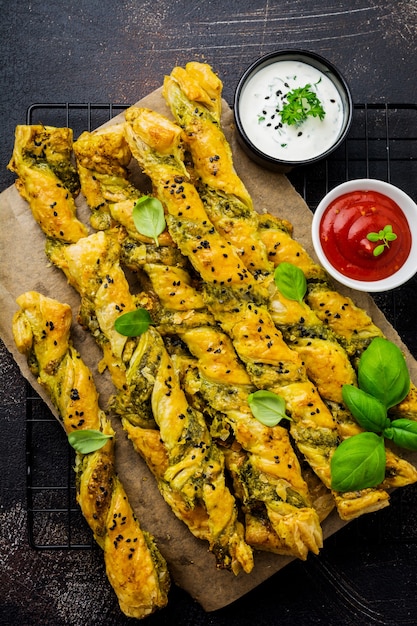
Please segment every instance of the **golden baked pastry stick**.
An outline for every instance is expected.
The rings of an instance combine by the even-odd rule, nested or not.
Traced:
[[[152,327],[138,339],[129,340],[114,329],[115,319],[124,311],[133,310],[133,299],[118,260],[117,244],[111,231],[100,231],[69,246],[49,248],[50,259],[64,271],[70,283],[82,296],[81,312],[84,308],[91,317],[95,311],[94,323],[88,328],[115,360],[111,372],[116,372],[116,381],[125,380],[112,402],[112,407],[123,419],[124,426],[129,422],[146,430],[155,429],[166,453],[159,448],[157,458],[153,447],[136,448],[142,452],[150,452],[150,457],[143,457],[157,477],[161,493],[176,514],[186,513],[181,518],[198,537],[203,536],[200,521],[203,511],[206,519],[204,527],[207,539],[220,567],[230,568],[237,573],[239,566],[249,572],[253,565],[252,554],[243,537],[243,527],[237,519],[237,508],[234,498],[225,484],[223,455],[215,447],[202,416],[191,408],[187,409],[186,400],[177,380],[159,333]],[[155,468],[155,458],[168,465],[164,472]],[[147,433],[141,436],[149,443],[154,435]]]
[[[201,200],[185,169],[182,158],[181,129],[166,118],[149,110],[132,107],[126,111],[127,137],[133,154],[152,181],[155,193],[166,208],[168,227],[174,240],[204,280],[205,296],[211,312],[223,329],[232,339],[236,352],[244,363],[255,387],[276,392],[285,399],[288,411],[292,419],[290,425],[292,435],[298,448],[327,487],[330,487],[330,458],[339,441],[336,422],[314,386],[308,379],[303,365],[297,354],[285,344],[262,300],[266,298],[262,288],[234,252],[234,248],[219,235],[208,218]],[[351,494],[341,494],[338,503],[339,513],[345,520],[369,511],[388,504],[388,495],[382,488]],[[181,187],[181,193],[174,193],[177,186]]]
[[[213,105],[207,104],[208,98],[202,98],[201,93],[206,93],[206,85],[217,84],[217,90],[211,93],[221,107],[221,82],[207,64],[189,63],[185,68],[177,67],[165,78],[163,93],[174,116],[184,132],[184,140],[191,154],[196,185],[210,219],[227,240],[241,251],[240,237],[249,242],[246,232],[248,221],[252,223],[252,243],[267,259],[267,248],[261,238],[266,226],[265,219],[254,210],[249,194],[245,189],[239,194],[245,209],[239,212],[235,207],[237,199],[236,188],[244,189],[243,184],[234,170],[232,152],[221,128],[221,120],[212,109]],[[322,397],[333,402],[342,403],[341,388],[344,383],[354,383],[355,374],[347,356],[337,343],[330,330],[324,326],[314,313],[305,306],[284,299],[275,287],[272,274],[274,266],[270,259],[267,264],[261,259],[249,256],[249,252],[245,251],[243,259],[249,271],[259,278],[259,272],[269,286],[269,310],[273,320],[283,334],[286,343],[299,353],[306,366],[308,376],[317,386]],[[213,154],[219,155],[214,159]]]
[[[284,261],[295,264],[302,269],[307,279],[308,289],[306,296],[306,302],[320,320],[322,324],[329,328],[340,344],[356,365],[360,356],[374,338],[383,336],[381,329],[377,327],[367,312],[356,305],[351,298],[336,291],[326,273],[312,258],[300,243],[293,239],[290,225],[272,215],[263,215],[260,219],[260,235],[267,248],[269,257],[275,266]],[[398,405],[390,409],[391,415],[417,420],[417,387],[411,382],[410,390],[406,398]]]
[[[241,568],[248,573],[253,569],[253,558],[251,548],[244,542],[244,529],[237,517],[238,512],[235,500],[225,482],[224,456],[211,437],[202,413],[191,406],[188,402],[171,359],[158,332],[151,326],[140,338],[138,345],[131,359],[127,378],[132,382],[127,391],[133,387],[137,394],[146,382],[144,372],[154,380],[151,398],[152,411],[159,428],[159,437],[165,448],[165,458],[160,459],[165,466],[162,470],[158,465],[150,466],[158,480],[161,492],[170,504],[177,502],[179,506],[173,510],[177,513],[186,512],[185,522],[190,522],[190,529],[196,531],[196,535],[209,541],[211,551],[215,555],[218,567],[231,569],[236,575]],[[144,452],[143,434],[132,428],[124,421],[124,425],[139,452]],[[146,443],[156,449],[148,437]]]
[[[195,358],[177,356],[175,362],[179,364],[189,394],[207,414],[212,424],[212,433],[220,443],[224,440],[226,463],[234,478],[235,490],[242,501],[245,514],[247,541],[256,548],[297,557],[304,560],[310,551],[317,554],[322,545],[322,535],[319,516],[315,510],[286,429],[279,425],[272,428],[265,426],[253,417],[248,401],[248,395],[255,390],[245,369],[238,359],[229,338],[216,327],[201,327],[183,331],[180,336]],[[260,526],[263,530],[262,543],[253,528]]]
[[[190,62],[184,67],[175,67],[169,76],[164,79],[163,94],[178,124],[184,130],[184,139],[191,154],[193,171],[196,185],[210,220],[216,228],[237,250],[248,270],[256,274],[271,271],[272,267],[267,255],[265,247],[258,234],[258,214],[254,211],[251,197],[234,168],[232,151],[222,131],[220,115],[222,104],[221,100],[222,82],[206,63]]]
[[[99,219],[101,230],[107,229],[109,224],[119,227],[120,258],[123,265],[136,272],[146,290],[147,274],[155,284],[161,285],[161,296],[157,307],[153,307],[153,320],[160,329],[173,332],[176,326],[184,324],[197,325],[210,323],[210,317],[201,294],[194,287],[197,281],[191,274],[192,270],[187,258],[183,256],[174,243],[167,230],[158,236],[158,245],[148,237],[143,235],[136,229],[133,219],[133,206],[141,193],[130,184],[126,167],[127,155],[131,153],[123,133],[123,126],[119,124],[90,132],[84,132],[74,145],[80,177],[82,191],[92,212],[92,218],[96,223],[98,214],[107,216]],[[176,285],[181,285],[181,294],[177,293]]]
[[[241,192],[240,196],[243,200],[244,210],[238,210],[240,205],[235,190],[243,186],[234,169],[231,150],[221,128],[221,120],[213,111],[213,104],[207,105],[207,99],[201,97],[212,84],[217,85],[217,89],[210,92],[212,100],[216,99],[221,108],[221,82],[207,64],[191,63],[184,68],[177,67],[165,79],[163,93],[171,111],[184,132],[184,139],[191,154],[196,184],[209,217],[216,227],[237,249],[244,252],[243,259],[249,269],[256,277],[269,279],[271,297],[268,308],[274,321],[282,332],[286,343],[298,352],[304,361],[309,378],[316,384],[321,395],[329,404],[338,422],[342,438],[359,430],[356,422],[343,405],[341,394],[341,385],[355,383],[355,374],[348,356],[357,353],[359,341],[366,339],[365,348],[371,338],[381,334],[366,314],[350,303],[348,309],[353,314],[350,327],[345,327],[349,332],[349,342],[354,346],[345,343],[346,336],[340,332],[338,315],[329,323],[333,313],[330,304],[315,315],[313,311],[287,300],[276,290],[271,275],[274,248],[268,240],[267,226],[274,226],[273,216],[260,216],[254,209],[248,193]],[[293,261],[299,268],[304,262],[309,273],[309,279],[323,278],[327,288],[326,273],[309,258],[301,246],[293,245]],[[414,467],[397,458],[393,458],[395,469],[393,475],[395,484],[407,484],[415,480]],[[240,239],[253,242],[254,247],[262,253],[261,257],[243,248]],[[284,233],[288,233],[289,225],[282,220],[275,220],[275,225],[279,223]],[[340,302],[340,295],[334,291],[331,298],[328,288],[327,295],[334,306],[334,300]],[[337,337],[343,337],[343,347],[348,347],[348,353],[337,344]],[[311,289],[316,296],[320,286],[320,281]],[[264,261],[264,256],[268,252],[269,268]],[[413,396],[409,396],[407,406],[409,410]],[[401,478],[397,473],[402,466],[403,472]],[[277,255],[282,258],[283,250]]]
[[[103,372],[106,366],[117,389],[122,390],[126,383],[126,364],[134,348],[135,340],[120,334],[114,327],[115,320],[124,312],[132,311],[137,308],[137,303],[131,293],[124,273],[119,264],[120,248],[117,231],[98,231],[70,245],[64,245],[49,238],[46,245],[46,254],[51,261],[64,272],[69,282],[78,292],[81,298],[78,320],[91,333],[103,352],[103,358],[99,365],[99,370]],[[145,424],[149,419],[144,415]],[[138,415],[142,414],[137,406]]]
[[[15,185],[21,196],[28,202],[34,217],[47,236],[65,242],[74,242],[87,234],[87,229],[76,217],[76,207],[74,198],[79,192],[80,187],[77,172],[71,160],[72,148],[72,130],[68,128],[58,128],[40,125],[17,125],[15,133],[15,139],[13,153],[7,168],[18,175]]]
[[[306,296],[306,302],[323,324],[329,328],[346,351],[350,358],[357,358],[368,345],[374,337],[382,336],[382,332],[373,322],[369,315],[362,309],[356,306],[350,298],[335,291],[327,274],[321,266],[315,262],[302,245],[292,237],[292,231],[288,224],[272,215],[266,214],[260,217],[260,235],[266,246],[271,260],[275,267],[284,262],[288,262],[298,266],[304,273],[307,279],[308,289]]]
[[[91,211],[90,221],[95,230],[103,230],[112,226],[112,216],[110,207],[117,203],[129,201],[134,204],[141,194],[129,181],[127,167],[131,159],[130,150],[124,138],[123,125],[117,124],[105,126],[92,132],[84,131],[74,143],[73,147],[82,190]]]
[[[129,420],[147,427],[155,426],[151,406],[151,395],[154,390],[154,381],[144,376],[140,375],[140,393],[138,387],[132,388],[132,379],[126,372],[126,363],[132,355],[136,341],[130,340],[116,331],[114,327],[115,320],[121,313],[133,310],[136,306],[123,272],[119,264],[119,249],[116,232],[99,231],[70,245],[65,245],[49,237],[47,247],[47,253],[51,261],[64,271],[70,283],[81,295],[80,320],[90,331],[104,352],[103,367],[108,367],[115,385],[119,389],[118,400],[115,405]],[[213,471],[214,481],[223,499],[224,507],[218,507],[212,493],[212,484],[207,487],[209,472],[206,483],[202,478],[199,492],[194,493],[195,498],[201,497],[203,492],[212,547],[220,563],[236,570],[240,564],[249,572],[253,565],[251,549],[244,543],[243,528],[237,520],[237,512],[234,499],[226,487],[220,483],[224,480],[222,455],[218,453],[219,457]],[[168,455],[170,465],[163,479],[184,499],[186,494],[178,489],[171,466],[179,461]],[[174,414],[179,423],[178,413],[171,412],[171,418]],[[167,479],[168,474],[172,474],[172,480]],[[142,370],[134,374],[139,377]],[[189,506],[192,501],[185,499]],[[170,433],[165,428],[165,436]],[[39,225],[45,225],[42,219]],[[194,469],[198,471],[195,463]]]
[[[69,306],[35,292],[26,292],[16,300],[20,308],[13,318],[13,333],[18,350],[26,355],[31,370],[38,382],[49,395],[67,434],[78,430],[93,429],[111,437],[101,449],[87,454],[76,452],[76,497],[85,518],[92,530],[96,541],[103,550],[107,576],[118,598],[121,609],[125,615],[138,619],[143,618],[166,605],[169,586],[169,575],[165,561],[160,553],[152,536],[142,529],[130,505],[122,484],[116,473],[114,454],[114,433],[110,421],[99,406],[97,393],[91,372],[71,343],[70,334],[72,314]]]
[[[284,429],[271,430],[256,422],[253,429],[264,432],[263,447],[260,440],[255,453],[250,451],[253,479],[246,481],[247,471],[235,472],[236,480],[243,482],[239,492],[247,493],[246,501],[250,503],[251,509],[259,519],[265,520],[265,511],[261,512],[261,519],[257,511],[261,505],[258,494],[270,499],[271,519],[267,533],[267,542],[263,536],[265,548],[305,558],[309,549],[317,552],[321,544],[321,531],[316,519],[308,530],[308,518],[316,516],[310,505],[305,483],[299,478],[298,484],[288,483],[288,465],[299,463],[295,458]],[[135,268],[134,258],[130,260],[130,266],[137,271],[144,270],[151,284],[149,289],[142,277],[142,286],[148,294],[152,288],[158,297],[152,310],[152,316],[157,326],[165,332],[178,332],[186,343],[192,340],[187,329],[196,328],[196,336],[212,343],[214,334],[218,343],[231,342],[218,328],[211,330],[202,316],[202,308],[209,317],[202,294],[194,289],[191,277],[186,269],[169,263],[170,255],[161,254],[150,261],[142,257]],[[112,150],[114,134],[110,128],[109,143],[105,148],[102,144],[105,132],[97,136],[93,133],[84,133],[81,153],[83,165],[87,168],[95,188],[103,187],[95,173],[97,166],[104,159],[106,166],[117,172],[119,150]],[[241,412],[239,423],[254,421],[247,402],[249,379],[242,365],[237,363],[234,369],[230,358],[233,351],[232,344],[222,360],[230,360],[227,367],[220,368],[223,373],[227,369],[230,374],[226,377],[228,393],[237,393],[231,386],[238,379],[244,378],[246,386],[238,401],[242,406],[246,405],[246,412]],[[139,452],[142,446],[155,448],[158,444],[150,434],[131,426],[125,419],[124,426]],[[209,359],[209,363],[201,365],[204,371],[215,369],[219,361],[218,349],[208,351],[205,355],[205,363]],[[268,485],[267,458],[272,455],[272,448],[275,455],[280,454],[280,464],[274,462]],[[304,510],[291,515],[295,500],[299,509],[304,505]],[[277,530],[280,524],[286,531],[277,537],[273,524]],[[161,464],[156,464],[155,473],[160,481],[163,476],[158,474]],[[89,179],[81,175],[82,191]],[[214,394],[205,394],[205,400],[210,403]],[[281,485],[279,499],[276,493],[277,484]],[[287,483],[291,497],[285,497]],[[265,535],[267,523],[263,521],[262,526]],[[262,458],[263,448],[266,452],[266,458]],[[259,478],[262,463],[262,482]],[[164,497],[171,497],[166,489]],[[301,484],[301,493],[295,495]],[[259,535],[255,540],[259,548]],[[161,456],[161,452],[156,451],[154,455]],[[251,529],[255,526],[252,520]],[[239,445],[245,444],[244,439]],[[196,308],[201,314],[196,314]],[[235,433],[240,429],[234,428]]]
[[[339,434],[342,439],[359,431],[359,427],[348,411],[342,406],[341,384],[354,382],[354,373],[345,353],[335,341],[330,330],[315,315],[308,307],[282,298],[278,291],[270,288],[271,298],[269,309],[274,321],[283,330],[286,341],[299,352],[306,366],[308,375],[318,387],[319,392],[331,406],[332,412],[337,420]],[[160,237],[160,244],[157,248],[148,243],[142,244],[147,253],[138,255],[138,247],[134,247],[135,256],[129,255],[130,266],[137,271],[144,268],[158,296],[158,306],[153,306],[154,321],[163,332],[176,332],[182,328],[190,328],[213,323],[207,311],[201,292],[196,292],[186,264],[180,254],[173,254],[174,246],[167,232]],[[143,239],[131,222],[131,205],[123,200],[131,198],[131,187],[127,178],[126,163],[131,153],[121,134],[121,124],[82,135],[75,145],[82,172],[81,178],[82,188],[89,202],[94,204],[94,199],[115,218],[122,216],[126,229],[130,231],[129,241]],[[387,487],[406,483],[414,479],[414,469],[389,452],[387,466]],[[267,216],[260,216],[260,223],[264,230],[274,231],[274,223],[269,224]],[[122,213],[115,212],[115,201],[126,208]],[[90,199],[90,188],[96,191],[94,198]],[[222,168],[232,167],[230,163],[223,163]],[[107,193],[111,181],[112,193]]]

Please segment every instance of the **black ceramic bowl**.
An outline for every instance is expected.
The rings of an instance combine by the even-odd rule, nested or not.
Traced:
[[[278,171],[288,171],[296,166],[309,164],[327,157],[343,142],[351,126],[353,107],[351,94],[346,81],[336,67],[318,54],[302,50],[283,50],[270,53],[258,59],[244,72],[237,85],[234,102],[234,115],[240,143],[251,158],[266,168]]]

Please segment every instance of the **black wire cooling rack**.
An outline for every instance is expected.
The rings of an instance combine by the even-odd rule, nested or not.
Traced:
[[[397,185],[417,200],[417,104],[355,104],[352,126],[348,137],[342,146],[328,159],[307,167],[296,169],[287,176],[313,211],[327,191],[342,182],[356,178],[377,178]],[[68,444],[63,430],[42,400],[28,383],[26,398],[26,440],[28,528],[30,545],[36,549],[91,549],[95,545],[91,533],[77,505],[75,496],[74,455]],[[67,126],[73,129],[75,139],[85,130],[92,130],[103,124],[127,108],[126,104],[78,103],[45,103],[32,105],[27,112],[27,124],[40,123],[53,126]],[[417,358],[417,335],[415,331],[417,279],[413,279],[403,287],[386,294],[374,294],[377,303],[405,341],[413,355]],[[408,538],[401,537],[401,515],[397,535],[403,541]]]

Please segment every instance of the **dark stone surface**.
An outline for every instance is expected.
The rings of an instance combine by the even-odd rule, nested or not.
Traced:
[[[157,87],[174,65],[193,60],[209,61],[224,81],[224,97],[231,103],[239,75],[257,56],[275,49],[297,47],[319,52],[338,66],[350,84],[355,102],[416,102],[417,5],[415,0],[321,0],[263,0],[239,1],[145,0],[73,0],[49,2],[38,0],[0,0],[0,191],[13,183],[14,176],[5,169],[11,154],[15,124],[25,123],[26,108],[37,102],[134,102]],[[320,557],[292,564],[232,606],[208,615],[185,592],[173,588],[168,609],[144,621],[151,626],[170,624],[185,626],[307,625],[416,624],[417,545],[416,540],[417,495],[414,487],[393,494],[391,508],[353,523],[326,542]],[[0,345],[0,623],[7,625],[124,625],[132,622],[122,616],[104,575],[100,550],[34,550],[28,544],[26,510],[25,410],[25,384],[8,352]],[[414,282],[390,299],[381,297],[381,304],[398,324],[416,357],[416,294]],[[417,193],[416,180],[409,183]],[[57,529],[46,528],[52,535]],[[415,137],[416,127],[409,134]]]

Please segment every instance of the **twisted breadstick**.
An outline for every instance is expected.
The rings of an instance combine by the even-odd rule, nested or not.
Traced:
[[[206,347],[199,351],[198,363],[203,381],[208,372],[212,385],[197,383],[202,395],[201,408],[205,413],[211,409],[215,411],[221,398],[235,398],[236,417],[230,420],[237,444],[245,447],[247,456],[246,471],[234,472],[238,493],[245,494],[246,518],[251,520],[249,532],[247,523],[246,537],[258,547],[305,559],[309,548],[316,553],[321,545],[321,534],[316,514],[311,508],[306,487],[298,473],[296,482],[287,468],[298,464],[290,445],[285,429],[269,429],[254,421],[247,403],[247,396],[251,387],[249,377],[237,360],[228,338],[215,324],[207,309],[202,293],[197,290],[184,260],[179,264],[163,251],[167,244],[159,239],[159,254],[145,255],[136,259],[131,255],[128,264],[137,271],[144,271],[151,284],[147,285],[142,276],[142,287],[150,296],[153,290],[157,295],[157,299],[151,296],[153,320],[164,333],[178,333],[195,355],[197,343]],[[103,135],[84,134],[82,143],[76,142],[76,154],[82,158],[83,168],[87,168],[95,188],[102,188],[103,200],[106,195],[106,187],[101,176],[102,162],[115,173],[120,169],[118,149],[111,150],[115,133],[110,129],[109,144],[102,146]],[[151,448],[156,460],[152,468],[166,497],[174,508],[181,506],[181,500],[172,501],[174,494],[167,489],[163,479],[169,464],[168,456],[162,453],[160,444],[150,433],[134,427],[124,418],[123,424],[138,451],[148,457]],[[250,428],[242,426],[251,422],[257,433],[261,430],[263,434],[256,447],[253,438],[247,437]],[[263,535],[261,544],[259,533],[252,532],[256,522],[262,520]],[[205,533],[205,538],[209,538],[208,530],[201,522],[207,515],[200,518],[200,536]],[[267,460],[272,453],[276,456],[279,452],[280,462],[272,464]],[[82,190],[85,183],[87,198],[90,184],[86,177],[81,176]],[[213,373],[219,374],[221,380],[217,380],[218,389],[214,389]],[[189,524],[193,518],[181,510],[181,517],[187,516]],[[243,389],[233,386],[244,380]],[[114,217],[114,207],[110,204],[109,211]],[[150,344],[153,351],[158,343],[154,341]],[[152,356],[149,363],[155,363],[159,360]],[[221,356],[223,346],[230,346]],[[135,382],[133,388],[138,389],[139,382]],[[228,452],[225,460],[232,458]],[[197,401],[194,393],[191,401]],[[186,377],[190,380],[191,369]],[[233,409],[229,405],[228,415]],[[252,467],[249,478],[248,467]]]
[[[30,126],[20,125],[16,127],[13,154],[8,166],[10,170],[17,174],[16,186],[20,194],[29,203],[34,217],[47,236],[63,242],[74,242],[87,234],[87,229],[76,217],[76,208],[74,198],[79,192],[80,186],[78,175],[71,160],[72,148],[72,130],[68,128],[57,128],[48,126],[36,125]]]
[[[266,249],[258,234],[258,215],[253,209],[252,200],[242,181],[234,170],[232,151],[222,131],[220,115],[222,83],[207,64],[192,62],[183,67],[175,67],[169,76],[164,79],[163,94],[178,124],[184,131],[185,142],[191,154],[197,187],[210,220],[224,237],[233,244],[248,269],[259,274],[271,271],[271,266]]]
[[[195,394],[201,397],[201,402],[214,421],[212,429],[222,441],[229,433],[233,435],[232,442],[226,452],[226,460],[235,480],[235,487],[242,500],[247,518],[246,539],[259,548],[306,559],[309,551],[317,554],[322,545],[322,536],[318,513],[314,510],[307,485],[302,477],[298,460],[291,446],[287,430],[279,425],[269,429],[254,418],[248,403],[248,394],[254,389],[242,364],[238,360],[229,338],[216,327],[202,327],[195,329],[187,329],[180,335],[196,359],[196,365],[187,368],[185,376],[188,387],[196,389]],[[256,520],[261,523],[266,536],[261,543],[258,536],[254,538],[252,530]]]
[[[129,290],[129,286],[119,263],[119,247],[114,232],[100,231],[66,246],[49,240],[47,248],[49,258],[64,271],[71,285],[75,287],[81,296],[80,318],[104,350],[105,360],[118,390],[113,406],[121,416],[125,417],[133,424],[152,429],[159,425],[159,434],[167,450],[170,466],[164,474],[164,481],[173,492],[199,514],[199,508],[193,505],[200,500],[204,505],[209,527],[208,538],[221,566],[232,568],[236,573],[240,564],[249,572],[253,565],[252,555],[243,538],[243,528],[237,519],[237,511],[234,499],[225,485],[219,485],[224,478],[223,458],[221,454],[215,459],[210,437],[204,421],[191,411],[191,415],[184,411],[189,418],[183,422],[179,404],[170,408],[171,428],[165,428],[163,405],[155,400],[159,391],[155,383],[166,373],[161,365],[168,366],[161,356],[165,354],[162,341],[156,332],[150,345],[152,349],[144,359],[143,348],[145,338],[154,331],[150,330],[136,346],[136,339],[130,340],[115,330],[114,323],[121,313],[133,310],[135,301]],[[189,428],[194,431],[199,441],[191,440],[199,450],[195,455],[192,450],[182,462],[187,464],[193,456],[194,460],[190,465],[190,478],[197,473],[203,478],[198,490],[189,484],[186,490],[177,473],[178,457],[186,448],[170,452],[172,437],[186,427],[190,420],[196,423]],[[201,469],[201,455],[204,450],[214,468],[210,471]],[[212,483],[217,485],[216,499],[219,493],[223,508],[213,502]],[[190,512],[183,521],[190,522],[190,531],[197,527]],[[168,496],[168,489],[161,488],[162,495]],[[167,500],[171,504],[175,499],[170,494]],[[174,512],[186,509],[177,505]],[[178,388],[177,400],[181,393]],[[180,472],[183,478],[188,475]]]
[[[231,150],[223,148],[227,143],[218,120],[212,113],[213,104],[209,109],[199,94],[198,85],[201,93],[214,81],[218,83],[217,97],[220,102],[221,83],[206,64],[190,63],[184,69],[176,67],[164,81],[164,94],[172,112],[183,129],[186,143],[191,155],[197,185],[210,219],[235,246],[240,249],[239,233],[247,228],[248,220],[253,219],[253,232],[261,241],[261,245],[255,246],[268,253],[269,261],[282,258],[283,250],[274,256],[266,232],[267,228],[274,231],[279,222],[282,230],[281,241],[289,229],[283,220],[273,220],[272,216],[261,216],[255,212],[249,200],[244,200],[246,211],[233,211],[232,229],[224,228],[224,220],[230,220],[230,214],[236,203],[236,197],[231,187],[224,182],[238,178],[234,170]],[[263,261],[251,256],[245,251],[244,260],[249,270],[256,276],[266,280],[269,285],[270,298],[268,304],[268,309],[274,322],[282,332],[286,343],[302,357],[308,376],[318,387],[321,397],[325,400],[337,422],[339,433],[342,439],[361,430],[343,403],[341,392],[343,384],[355,384],[355,373],[349,359],[352,354],[337,342],[341,335],[339,320],[344,320],[344,328],[350,330],[350,339],[354,338],[356,359],[360,345],[364,349],[372,337],[382,334],[363,310],[345,303],[348,313],[332,315],[332,307],[322,306],[318,315],[305,303],[289,301],[276,289],[270,272]],[[414,482],[416,478],[415,468],[389,450],[387,457],[387,477],[384,484],[387,488]],[[293,244],[293,263],[298,266],[304,262],[310,272],[309,280],[315,279],[314,291],[319,290],[320,284],[326,281],[325,272],[312,262],[300,245]],[[207,150],[207,146],[219,154],[214,163]],[[332,301],[340,301],[340,294],[333,293]]]
[[[126,113],[126,131],[132,153],[153,182],[155,192],[166,208],[168,227],[174,240],[202,277],[205,297],[211,313],[232,340],[235,350],[245,365],[255,387],[276,392],[285,399],[288,412],[291,416],[290,430],[298,448],[313,469],[328,488],[331,484],[330,459],[340,440],[337,423],[312,382],[308,379],[305,367],[296,351],[287,346],[276,326],[265,303],[268,299],[268,286],[266,281],[257,282],[242,261],[238,262],[235,249],[215,229],[208,217],[202,201],[190,179],[182,161],[181,130],[166,118],[146,109],[131,108]],[[353,493],[335,494],[338,511],[342,519],[349,519],[387,505],[389,497],[382,487]],[[179,186],[181,193],[175,193]]]
[[[199,537],[207,539],[220,567],[230,569],[237,574],[241,567],[249,573],[253,566],[252,551],[243,539],[243,527],[237,517],[238,512],[235,500],[226,484],[224,472],[224,457],[212,439],[201,412],[190,406],[182,389],[172,361],[158,332],[152,326],[141,337],[128,369],[129,389],[134,389],[138,394],[149,376],[153,379],[151,399],[152,411],[159,428],[159,438],[165,449],[162,465],[154,462],[149,465],[157,478],[162,493],[170,504],[176,501],[175,513],[181,513],[189,509],[184,521],[192,523],[188,525],[192,531],[197,529]],[[143,436],[125,425],[137,447],[143,454]],[[154,443],[147,436],[145,441],[155,449]]]
[[[97,393],[91,373],[70,341],[70,329],[72,316],[70,307],[35,292],[26,292],[17,299],[20,310],[14,315],[13,326],[14,338],[19,351],[26,355],[31,369],[38,382],[49,394],[67,434],[80,429],[95,429],[111,437],[101,449],[87,454],[76,453],[77,500],[99,546],[103,549],[107,576],[118,598],[121,610],[128,616],[140,619],[166,605],[169,586],[169,576],[164,558],[160,554],[152,536],[141,528],[115,470],[114,449],[114,432],[109,420],[99,406]]]
[[[50,238],[46,243],[46,253],[49,259],[64,272],[69,282],[81,296],[81,301],[78,318],[80,323],[89,330],[103,352],[103,358],[99,366],[100,372],[107,368],[117,389],[123,389],[126,382],[126,363],[133,348],[134,341],[118,333],[114,327],[115,320],[124,312],[133,311],[136,307],[136,302],[130,291],[123,271],[119,263],[120,246],[118,242],[118,234],[114,231],[98,231],[70,245],[65,245]]]
[[[322,268],[313,260],[300,243],[292,238],[291,228],[281,220],[271,215],[263,215],[260,219],[261,237],[267,248],[269,257],[275,266],[284,261],[292,263],[301,268],[307,278],[308,290],[306,296],[306,303],[324,326],[328,328],[354,364],[357,365],[360,356],[374,338],[383,336],[381,329],[375,324],[367,312],[356,305],[351,298],[336,291]],[[417,387],[412,381],[409,393],[403,401],[390,409],[390,413],[394,416],[417,420]]]

